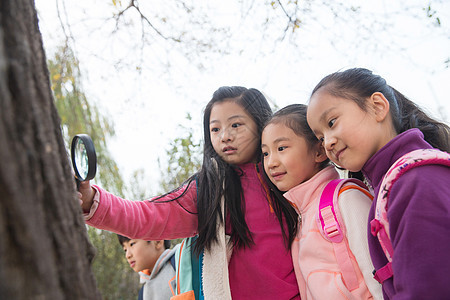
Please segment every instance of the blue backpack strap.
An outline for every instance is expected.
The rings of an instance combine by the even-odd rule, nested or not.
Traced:
[[[191,259],[193,268],[192,269],[193,287],[195,295],[195,299],[204,300],[203,289],[202,273],[203,267],[202,269],[203,263],[203,258],[204,250],[202,250],[198,258],[195,254],[193,254]],[[196,177],[195,181],[196,183],[197,195],[198,197],[198,177]],[[197,240],[198,236],[198,234],[195,238],[195,242]]]
[[[189,244],[189,238],[185,238],[181,243],[180,247],[176,252],[176,267],[177,265],[176,274],[176,283],[177,289],[176,296],[193,289],[192,288],[190,276],[191,274],[190,267],[191,267],[190,262],[190,256],[188,244]],[[189,264],[187,262],[189,257]]]
[[[175,256],[175,252],[170,259],[170,262],[174,270],[176,270],[176,265]]]
[[[143,300],[143,296],[144,286],[146,285],[143,285],[139,291],[138,298],[138,300]]]
[[[204,251],[202,251],[199,257],[199,262],[198,266],[199,270],[199,280],[200,284],[199,291],[199,300],[204,300],[203,282],[202,271],[203,273],[203,261]]]
[[[199,267],[199,259],[195,253],[194,249],[195,243],[197,239],[197,236],[196,236],[192,238],[191,245],[191,262],[192,270],[191,268],[192,274],[192,287],[194,291],[195,297],[195,299],[199,299],[200,282],[201,280],[199,273],[200,268]]]
[[[176,296],[172,297],[172,299],[203,299],[202,282],[201,271],[202,273],[202,264],[203,250],[199,258],[196,254],[194,248],[198,235],[193,237],[185,238],[182,242],[179,249],[174,257],[176,267],[177,289]],[[198,178],[195,178],[195,180],[198,196]]]

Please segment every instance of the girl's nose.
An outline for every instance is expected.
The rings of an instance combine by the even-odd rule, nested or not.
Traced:
[[[126,258],[128,259],[132,257],[132,252],[130,250],[126,250]]]
[[[226,129],[222,131],[222,140],[223,142],[227,142],[231,141],[233,137],[231,131]]]
[[[325,136],[324,139],[323,145],[326,151],[332,151],[336,143],[336,139],[332,136]]]
[[[276,167],[279,165],[279,162],[276,156],[277,155],[270,155],[265,158],[265,161],[267,161],[267,165],[269,169]]]

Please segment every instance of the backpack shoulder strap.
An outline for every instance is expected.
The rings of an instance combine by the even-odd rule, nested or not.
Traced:
[[[189,277],[192,276],[191,270],[190,257],[191,254],[190,249],[190,238],[186,238],[182,240],[180,247],[177,250],[175,254],[176,264],[176,285],[177,289],[176,296],[188,291],[192,290],[192,278]]]
[[[138,296],[138,300],[144,300],[143,295],[145,285],[144,285],[140,288]]]
[[[345,227],[341,226],[342,220],[339,210],[338,201],[339,192],[344,184],[349,183],[353,183],[357,185],[349,188],[357,188],[357,186],[367,189],[367,188],[360,180],[354,179],[337,179],[329,182],[325,187],[321,195],[317,217],[318,226],[323,237],[332,243],[336,258],[341,270],[344,281],[348,289],[351,291],[355,289],[359,286],[356,272],[354,268],[349,254],[350,250],[344,237],[345,235]]]
[[[400,177],[405,172],[415,167],[430,164],[436,164],[445,165],[450,167],[450,154],[436,149],[419,149],[408,153],[399,158],[388,170],[382,181],[378,195],[375,210],[375,218],[370,222],[372,235],[377,236],[379,241],[388,261],[386,265],[375,272],[374,278],[381,283],[393,276],[392,265],[392,260],[394,252],[390,237],[389,224],[387,216],[388,202],[390,191],[393,185]]]
[[[170,261],[170,263],[174,270],[176,271],[176,266],[175,253],[171,256]]]

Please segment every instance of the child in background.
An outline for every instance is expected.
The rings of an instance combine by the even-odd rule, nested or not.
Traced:
[[[298,238],[292,248],[299,286],[302,299],[365,299],[382,299],[381,285],[372,278],[373,266],[370,259],[367,243],[366,223],[371,202],[370,193],[358,187],[344,190],[346,186],[353,183],[345,183],[338,198],[338,204],[342,219],[340,226],[346,228],[344,242],[348,244],[351,252],[347,257],[351,262],[356,273],[357,283],[356,287],[348,287],[348,282],[345,282],[344,273],[335,255],[333,243],[323,237],[316,219],[318,212],[320,198],[325,187],[334,179],[338,179],[339,175],[334,167],[330,165],[321,144],[309,127],[306,121],[306,105],[294,104],[279,110],[268,123],[262,133],[262,146],[264,169],[268,177],[273,184],[273,189],[280,199],[284,197],[280,192],[297,207],[301,222]]]
[[[96,186],[92,187],[89,182],[82,182],[80,188],[82,207],[86,214],[87,224],[135,238],[150,240],[183,238],[198,235],[195,248],[199,252],[204,250],[203,267],[203,291],[206,299],[289,299],[299,299],[299,293],[292,261],[290,246],[295,237],[298,218],[294,208],[286,201],[276,201],[271,199],[258,164],[261,156],[260,147],[262,127],[272,114],[269,104],[261,92],[255,89],[247,89],[243,87],[220,87],[205,108],[203,124],[204,130],[204,142],[203,163],[200,171],[179,188],[162,196],[146,201],[132,201],[121,199]],[[230,239],[227,243],[225,233]]]
[[[143,285],[140,291],[138,300],[166,300],[173,296],[173,292],[176,288],[174,279],[175,275],[175,253],[179,245],[177,245],[172,249],[170,249],[171,242],[168,240],[146,241],[137,239],[130,239],[124,236],[118,235],[118,239],[125,252],[125,256],[132,269],[140,274]]]
[[[395,89],[389,86],[383,78],[366,69],[356,68],[327,75],[313,90],[307,114],[308,123],[316,135],[323,143],[328,157],[336,164],[352,172],[361,171],[373,188],[376,199],[380,191],[380,185],[389,168],[402,156],[414,150],[438,148],[443,151],[449,152],[449,127],[429,117],[416,105]],[[392,266],[393,276],[383,282],[384,299],[447,299],[450,294],[450,285],[448,281],[448,274],[450,270],[450,260],[446,258],[450,252],[450,231],[448,227],[450,219],[450,168],[438,164],[415,167],[402,174],[390,190],[387,214],[390,229],[388,231],[393,248]],[[377,271],[389,263],[377,237],[369,235],[369,247],[372,260]],[[369,215],[369,221],[374,219],[377,200],[374,199]]]

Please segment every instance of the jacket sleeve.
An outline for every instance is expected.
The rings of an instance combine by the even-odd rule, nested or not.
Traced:
[[[183,187],[158,199],[158,203],[150,200],[138,201],[125,200],[110,193],[97,186],[93,186],[97,190],[94,200],[96,204],[95,212],[89,214],[90,218],[86,220],[87,224],[97,228],[114,232],[132,238],[149,240],[173,239],[194,236],[197,232],[198,217],[197,212],[197,193],[195,184],[190,184]],[[177,198],[179,196],[181,197],[173,201],[163,202]]]
[[[446,299],[450,294],[450,285],[448,279],[448,274],[450,270],[450,260],[448,256],[450,252],[450,231],[449,227],[450,217],[450,168],[438,165],[427,165],[414,168],[404,173],[392,187],[390,193],[388,213],[389,229],[394,252],[393,264],[395,299]]]
[[[368,216],[372,201],[370,198],[360,191],[356,189],[349,189],[343,192],[342,192],[339,198],[339,208],[346,230],[347,238],[350,249],[354,255],[368,288],[374,299],[383,299],[382,287],[373,277],[372,272],[374,269],[369,253],[367,231]]]

